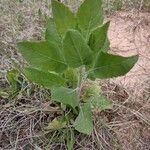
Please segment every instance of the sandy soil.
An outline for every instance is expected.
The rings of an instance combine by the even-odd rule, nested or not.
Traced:
[[[111,49],[115,54],[119,54],[123,56],[129,56],[137,54],[139,55],[139,60],[138,62],[130,72],[123,77],[120,77],[113,80],[116,83],[126,88],[134,89],[134,92],[140,96],[141,93],[142,95],[144,90],[148,88],[149,90],[148,92],[150,92],[150,82],[149,83],[150,77],[150,14],[148,13],[140,13],[136,11],[124,12],[126,11],[122,12],[117,12],[111,16],[111,15],[107,18],[111,20],[110,30],[109,31],[109,36],[111,43]]]

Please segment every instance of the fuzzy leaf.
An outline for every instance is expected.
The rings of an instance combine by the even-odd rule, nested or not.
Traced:
[[[104,44],[102,48],[100,49],[104,52],[106,52],[110,50],[110,41],[108,37],[107,36]]]
[[[63,36],[68,29],[75,28],[76,24],[76,20],[74,15],[69,9],[69,8],[62,3],[59,2],[55,0],[52,0],[52,7],[53,17],[56,24],[58,30],[61,35]]]
[[[67,122],[65,118],[63,117],[59,117],[61,118],[55,118],[49,123],[47,127],[44,128],[47,130],[57,130],[62,128],[66,126]]]
[[[32,68],[25,68],[23,72],[24,74],[27,78],[29,80],[39,85],[49,88],[55,86],[60,86],[64,84],[65,80],[60,76],[54,73],[49,72],[45,72]]]
[[[51,18],[49,18],[46,30],[45,35],[45,39],[51,42],[53,42],[59,45],[60,48],[62,46],[61,41],[61,39],[57,31],[55,23],[53,19]]]
[[[137,61],[138,60],[138,56],[125,57],[109,54],[101,52],[98,56],[95,64],[94,69],[95,77],[98,78],[110,78],[124,75],[132,69],[132,68]]]
[[[55,44],[47,41],[41,41],[39,42],[22,42],[18,43],[18,47],[23,56],[30,65],[31,66],[35,68],[39,69],[43,71],[51,71],[62,72],[66,69],[66,65],[63,59],[62,52],[60,48]]]
[[[103,20],[103,15],[102,4],[102,0],[85,0],[81,5],[77,13],[77,19],[79,28],[81,29],[84,35],[85,35],[85,32],[89,34],[91,30],[97,27],[102,24]]]
[[[79,102],[77,94],[75,90],[70,89],[63,87],[59,87],[57,88],[53,88],[51,92],[51,97],[53,101],[54,99],[54,101],[62,103],[66,105],[70,105],[72,108],[76,108],[74,107],[78,106]]]
[[[72,67],[76,68],[82,65],[86,65],[91,63],[91,56],[92,52],[89,47],[86,43],[81,35],[78,31],[74,30],[68,30],[63,41],[64,52],[66,61],[69,66]]]
[[[85,103],[80,107],[80,111],[78,116],[75,121],[74,125],[76,130],[82,133],[87,134],[88,134],[88,135],[92,133],[93,128],[92,115],[90,104],[91,103]]]
[[[106,50],[106,45],[107,43],[105,42],[109,42],[106,40],[108,40],[107,35],[108,28],[110,23],[108,22],[103,25],[97,28],[91,33],[89,41],[89,44],[91,48],[94,52],[107,51],[109,50],[107,48]]]
[[[100,96],[94,96],[90,98],[91,103],[91,107],[93,108],[97,108],[101,110],[110,109],[112,109],[112,103],[104,97]]]

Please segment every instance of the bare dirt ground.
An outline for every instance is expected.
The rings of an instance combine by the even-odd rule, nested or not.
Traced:
[[[126,76],[104,81],[98,81],[103,90],[103,94],[112,100],[114,104],[113,110],[102,112],[94,112],[94,119],[95,127],[92,136],[76,135],[76,139],[75,150],[146,150],[150,149],[150,13],[136,11],[135,9],[131,11],[119,11],[112,14],[108,15],[106,20],[111,20],[111,24],[109,32],[109,38],[111,42],[111,49],[113,53],[119,54],[125,56],[129,56],[135,54],[139,54],[139,61],[135,66]],[[46,97],[47,91],[34,86],[35,89],[32,96],[25,94],[21,94],[14,100],[0,99],[0,150],[33,150],[49,150],[47,149],[61,150],[66,149],[65,141],[59,141],[51,139],[55,133],[50,132],[49,134],[45,133],[43,127],[55,116],[55,112],[57,112],[57,107],[51,106],[51,104]],[[33,2],[29,1],[21,3],[17,2],[4,0],[4,1],[0,3],[0,7],[2,10],[0,22],[0,29],[1,35],[0,43],[1,49],[4,49],[13,60],[21,63],[22,59],[21,55],[17,53],[16,42],[20,40],[35,39],[41,39],[42,35],[41,32],[44,31],[42,19],[37,14],[39,8],[48,14],[50,13],[46,3],[39,1],[33,5]],[[0,88],[4,88],[6,86],[5,71],[13,67],[13,65],[9,59],[0,50]],[[26,85],[29,89],[33,88],[33,85]]]
[[[150,14],[148,13],[141,13],[136,11],[124,12],[118,12],[107,18],[111,20],[111,24],[109,33],[109,37],[111,42],[111,49],[114,53],[119,54],[125,56],[129,56],[137,54],[139,55],[139,60],[138,62],[130,72],[124,77],[116,78],[117,82],[124,87],[134,88],[136,94],[143,92],[144,88],[148,87],[149,85],[148,80],[149,82],[150,76]]]

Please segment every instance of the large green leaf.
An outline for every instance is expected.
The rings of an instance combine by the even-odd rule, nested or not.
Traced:
[[[132,68],[137,61],[138,60],[138,56],[125,57],[109,54],[101,52],[98,56],[95,64],[94,69],[95,77],[100,78],[110,78],[124,75],[132,69]]]
[[[106,37],[105,42],[102,48],[100,49],[104,52],[106,52],[110,50],[110,41],[108,37]]]
[[[92,96],[90,99],[91,103],[91,107],[93,108],[97,108],[101,110],[101,111],[107,109],[112,109],[112,104],[109,100],[102,96]]]
[[[61,3],[55,0],[52,0],[52,7],[53,17],[56,24],[58,30],[61,35],[65,35],[64,34],[67,30],[71,28],[75,28],[76,24],[76,20],[74,14],[70,11],[68,7]]]
[[[74,30],[68,30],[63,41],[64,52],[66,61],[69,66],[72,67],[78,67],[82,65],[87,65],[91,63],[91,56],[92,52],[89,47],[86,43],[81,35],[78,31]]]
[[[51,92],[51,96],[52,100],[62,103],[66,105],[69,105],[73,107],[74,109],[77,105],[78,107],[79,102],[78,95],[77,97],[77,92],[74,90],[68,88],[62,87],[58,87],[60,88],[53,88]]]
[[[97,28],[91,33],[89,41],[89,44],[91,48],[94,52],[106,51],[109,50],[104,47],[107,43],[105,42],[108,42],[107,34],[108,28],[110,23],[108,22],[103,25]]]
[[[103,20],[103,15],[102,4],[102,0],[85,0],[81,5],[77,13],[77,19],[79,28],[82,30],[83,34],[88,33],[90,33],[91,30],[102,24]]]
[[[55,23],[53,19],[51,18],[49,18],[46,30],[45,35],[45,39],[51,42],[53,42],[59,45],[60,48],[62,46],[61,41],[61,39],[57,31]]]
[[[32,68],[25,68],[23,72],[24,74],[27,78],[29,80],[39,85],[49,88],[55,86],[59,86],[64,85],[65,80],[60,76],[54,73],[50,72],[45,72]]]
[[[62,72],[66,69],[66,65],[63,59],[62,52],[62,50],[55,44],[51,42],[47,41],[42,41],[38,42],[22,42],[18,43],[18,47],[23,56],[31,66],[39,69],[45,71],[51,71]]]
[[[80,111],[78,116],[75,121],[74,125],[76,130],[82,133],[87,134],[91,134],[93,130],[92,114],[91,109],[90,103],[86,103],[84,104],[80,107]]]

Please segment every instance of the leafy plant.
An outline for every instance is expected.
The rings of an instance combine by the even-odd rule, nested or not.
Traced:
[[[12,70],[7,71],[6,78],[8,82],[9,86],[5,88],[2,90],[0,90],[0,97],[5,98],[10,98],[14,97],[19,94],[20,90],[21,90],[21,86],[22,82],[21,80],[22,80],[20,75],[18,71],[14,69]]]
[[[70,11],[68,7],[61,3],[55,0],[52,0],[52,6],[53,18],[49,18],[44,41],[39,41],[33,42],[27,41],[18,43],[18,48],[27,62],[29,66],[22,71],[27,79],[37,84],[51,89],[51,100],[67,106],[63,108],[65,119],[54,119],[49,125],[51,129],[62,128],[70,126],[74,127],[79,132],[87,134],[91,134],[93,129],[92,116],[92,108],[99,108],[100,110],[111,109],[111,103],[105,98],[98,94],[98,88],[94,86],[86,91],[86,97],[81,98],[83,84],[88,78],[94,80],[98,78],[102,79],[120,76],[126,74],[134,65],[138,61],[138,56],[125,57],[114,55],[109,53],[110,47],[110,43],[107,34],[110,22],[103,23],[103,17],[102,4],[101,0],[85,0],[79,8],[76,14]]]

